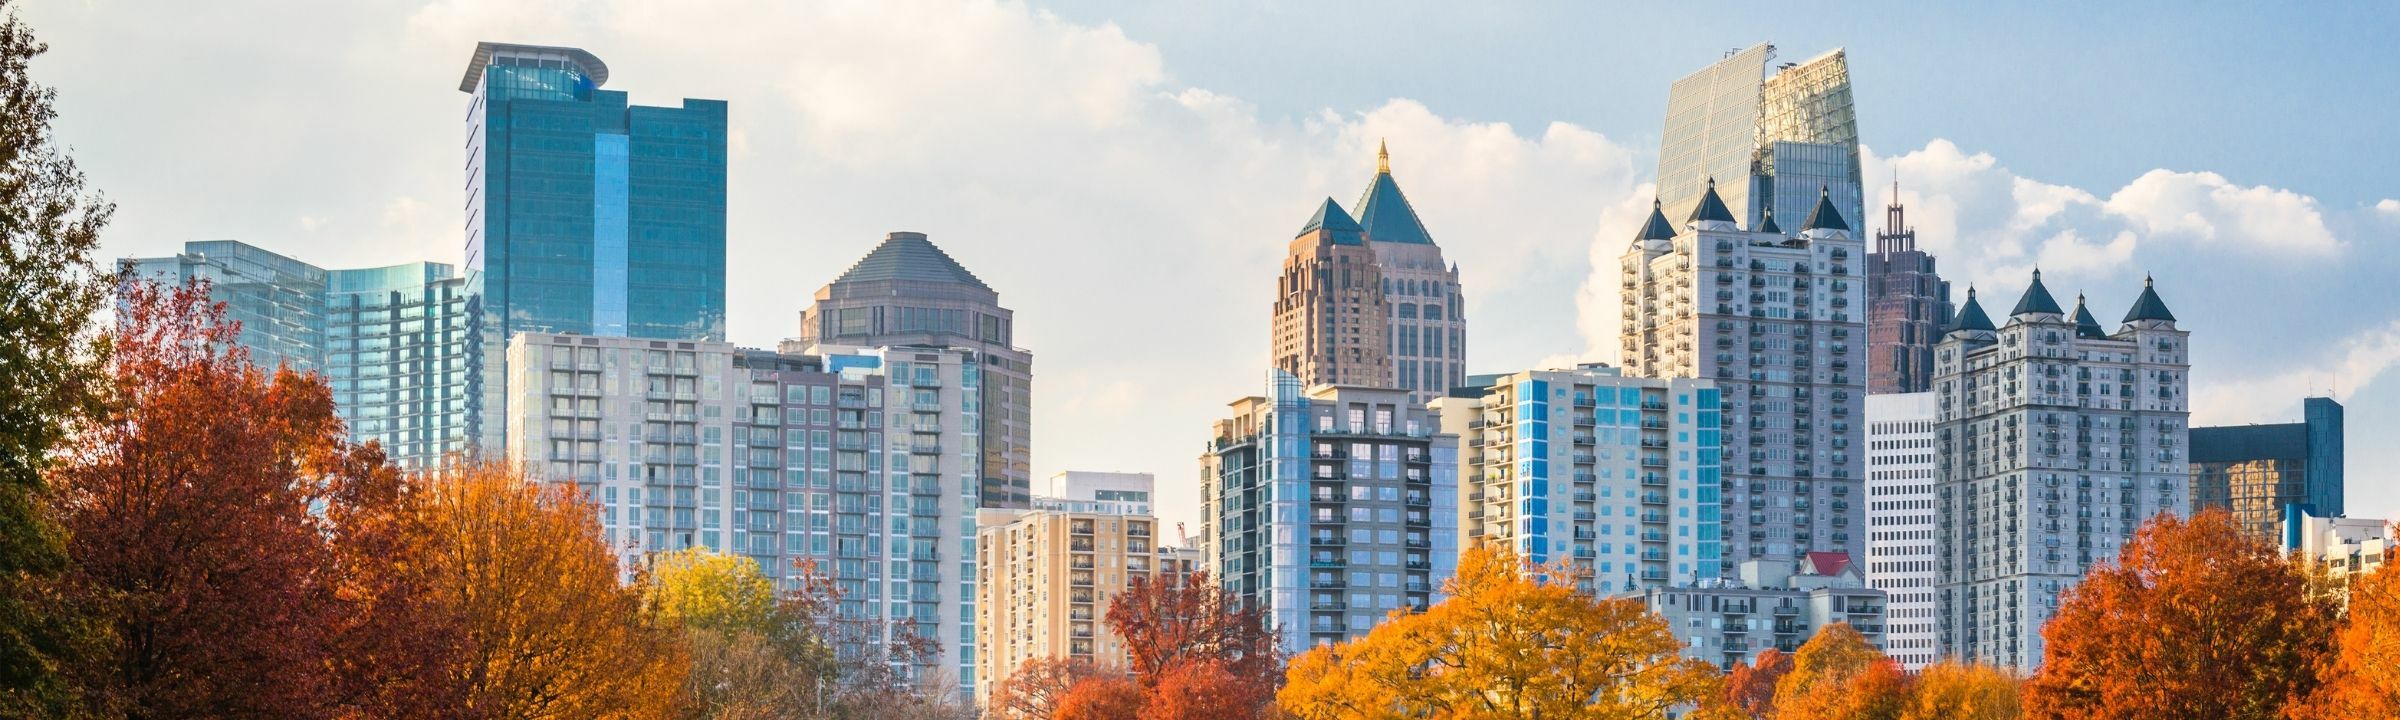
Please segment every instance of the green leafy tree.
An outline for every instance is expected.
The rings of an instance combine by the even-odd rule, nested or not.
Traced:
[[[67,605],[60,580],[69,563],[62,529],[44,511],[47,501],[46,471],[72,422],[94,412],[106,348],[92,320],[107,298],[109,279],[94,266],[93,254],[114,206],[85,191],[83,176],[52,136],[54,91],[32,80],[29,63],[48,48],[14,15],[12,2],[0,0],[9,17],[0,26],[0,376],[8,379],[0,385],[0,717],[73,715],[82,696],[69,671],[99,644],[101,629]]]

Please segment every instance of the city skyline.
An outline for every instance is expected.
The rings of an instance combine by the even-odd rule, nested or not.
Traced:
[[[1090,93],[1033,94],[1030,113],[1001,115],[984,126],[913,119],[936,101],[911,97],[859,110],[900,119],[899,136],[936,141],[924,147],[837,147],[886,117],[809,117],[739,83],[694,86],[684,79],[743,60],[737,44],[722,56],[673,43],[667,30],[632,30],[603,21],[468,17],[465,10],[412,12],[399,26],[437,52],[426,61],[455,73],[456,55],[478,38],[513,39],[515,28],[551,27],[523,37],[586,47],[620,62],[640,104],[686,95],[734,102],[734,184],[782,173],[864,179],[803,204],[737,186],[729,216],[731,338],[741,346],[772,347],[807,301],[799,290],[833,278],[887,230],[925,230],[1025,313],[1024,345],[1046,357],[1032,476],[1074,466],[1157,472],[1169,496],[1196,491],[1194,440],[1225,398],[1254,392],[1266,354],[1254,318],[1296,201],[1350,192],[1376,138],[1390,136],[1397,173],[1410,178],[1410,199],[1462,267],[1477,323],[1474,373],[1589,359],[1612,344],[1614,258],[1648,200],[1641,190],[1667,81],[1760,34],[1661,50],[1679,71],[1648,74],[1592,70],[1650,108],[1648,122],[1569,117],[1542,131],[1487,122],[1521,111],[1397,100],[1303,111],[1244,103],[1274,91],[1240,84],[1201,86],[1166,79],[1198,68],[1174,58],[1173,37],[1000,7],[947,21],[1001,48],[1035,47],[1017,69],[1074,59],[1121,58],[1141,67],[1129,75],[1076,76],[1099,84]],[[2316,185],[2294,194],[2281,178],[2256,172],[2221,179],[2173,154],[2140,154],[2122,161],[2190,171],[2124,175],[2079,187],[2030,179],[2062,174],[1977,153],[2007,140],[1992,131],[1923,145],[1884,143],[1886,109],[1910,100],[1862,79],[1871,121],[1862,130],[1871,193],[1896,167],[1910,214],[1957,283],[2012,299],[2037,258],[2060,296],[2084,289],[2101,309],[2127,306],[2129,277],[2150,266],[2180,289],[2224,284],[2235,270],[2287,281],[2331,267],[2338,276],[2281,294],[2272,315],[2237,298],[2184,290],[2175,304],[2208,338],[2195,347],[2194,423],[2279,422],[2302,391],[2339,382],[2362,437],[2395,427],[2393,384],[2368,385],[2400,356],[2400,328],[2389,325],[2393,300],[2360,291],[2374,269],[2391,267],[2387,239],[2400,224],[2400,200],[2330,195],[2346,188]],[[228,236],[330,268],[457,260],[457,222],[442,219],[455,187],[457,97],[439,85],[377,85],[374,101],[447,118],[369,156],[350,151],[292,166],[337,173],[351,161],[431,183],[347,206],[298,187],[323,178],[264,171],[266,181],[155,187],[124,154],[144,147],[108,130],[137,120],[94,118],[112,108],[134,117],[145,107],[96,88],[100,47],[66,9],[28,8],[61,49],[43,62],[60,75],[63,135],[84,147],[94,184],[124,204],[104,255],[164,255],[187,240]],[[960,135],[1048,140],[1094,134],[1108,147],[1142,146],[1164,166],[1059,189],[1007,187],[1038,168],[996,169],[1047,145],[953,157]],[[1238,164],[1286,159],[1262,187],[1205,199],[1167,198],[1148,208],[1166,235],[1121,227],[1122,209],[1077,214],[1103,197],[1155,195],[1171,171],[1191,172],[1213,189],[1254,180]],[[2400,498],[2369,475],[2353,486],[2353,514],[2393,515]],[[1792,38],[1794,48],[1847,46],[1860,73],[1894,59],[1858,38]],[[1209,320],[1133,330],[1125,321],[1164,302],[1190,307],[1169,316]],[[1209,159],[1237,145],[1204,138],[1214,131],[1272,141],[1273,152]],[[234,207],[207,213],[145,199],[168,190]],[[1599,312],[1570,313],[1586,276],[1601,278]],[[1158,294],[1115,308],[1092,307],[1088,297],[1134,288]],[[1101,279],[1092,268],[1123,266],[1147,256],[1166,268]],[[813,58],[839,80],[873,76],[858,66]],[[2392,451],[2359,442],[2359,467],[2380,467]],[[1057,252],[1020,253],[1015,242],[1048,236]],[[1893,131],[1900,137],[1952,137],[1940,126]],[[418,172],[415,149],[436,156],[436,173]],[[1165,521],[1196,519],[1191,508],[1165,505]],[[2286,322],[2292,307],[2323,308],[2321,316]],[[1196,346],[1218,349],[1205,358],[1172,359]],[[1093,159],[1074,151],[1061,158],[1076,168]],[[844,208],[869,193],[892,200]],[[888,202],[946,207],[895,211]],[[1150,387],[1161,376],[1190,388]],[[1093,278],[1084,289],[1058,278]],[[2011,225],[2032,212],[2032,230]]]

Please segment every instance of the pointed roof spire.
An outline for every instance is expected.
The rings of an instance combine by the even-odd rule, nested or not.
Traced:
[[[1302,236],[1321,230],[1332,233],[1337,244],[1357,244],[1361,242],[1359,235],[1361,231],[1360,225],[1331,198],[1327,198],[1307,222],[1295,237]]]
[[[1960,308],[1953,330],[1992,331],[1996,329],[1978,301],[1976,291],[1971,285],[1968,290],[1966,303]]]
[[[1772,207],[1764,209],[1764,216],[1760,225],[1755,232],[1779,234],[1783,234],[1783,232],[1775,222]]]
[[[1803,231],[1820,229],[1829,230],[1852,231],[1846,222],[1830,202],[1829,186],[1821,186],[1820,200],[1804,223]]]
[[[2103,338],[2107,336],[2105,331],[2088,309],[2085,296],[2079,292],[2077,296],[2077,303],[2073,316],[2078,336],[2086,338]]]
[[[2129,324],[2139,320],[2161,320],[2173,323],[2176,319],[2155,292],[2151,277],[2146,274],[2144,289],[2134,305],[2122,321]]]
[[[1370,241],[1411,244],[1434,244],[1429,232],[1391,175],[1389,168],[1388,145],[1379,141],[1377,173],[1351,210],[1361,228]]]
[[[1636,241],[1657,240],[1665,240],[1673,238],[1676,234],[1671,223],[1663,216],[1663,207],[1658,199],[1654,199],[1653,213],[1637,234]]]
[[[2036,268],[2032,274],[2032,282],[2011,313],[2011,316],[2022,315],[2029,313],[2063,314],[2062,310],[2042,283],[2040,271]]]
[[[1737,221],[1716,191],[1714,177],[1709,176],[1706,190],[1687,222],[1720,221],[1730,223]]]

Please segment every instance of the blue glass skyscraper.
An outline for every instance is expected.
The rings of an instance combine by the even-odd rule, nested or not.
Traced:
[[[459,89],[474,96],[468,116],[466,184],[466,276],[471,291],[481,296],[496,341],[527,331],[672,339],[723,340],[725,277],[726,102],[686,99],[681,108],[629,106],[625,92],[600,89],[610,72],[599,59],[582,49],[479,42]]]

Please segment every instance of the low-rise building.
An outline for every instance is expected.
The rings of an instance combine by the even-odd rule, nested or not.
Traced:
[[[1809,553],[1796,563],[1748,560],[1740,565],[1739,580],[1708,580],[1692,586],[1655,587],[1614,596],[1643,600],[1651,612],[1665,618],[1683,648],[1682,656],[1711,662],[1726,670],[1754,662],[1759,653],[1771,648],[1791,654],[1823,628],[1836,623],[1848,623],[1877,648],[1884,647],[1886,594],[1869,586],[1848,557],[1837,553]]]
[[[2330,580],[2345,593],[2352,580],[2377,571],[2391,558],[2398,535],[2390,522],[2379,518],[2322,518],[2295,511],[2287,518],[2284,548],[2318,564]]]

